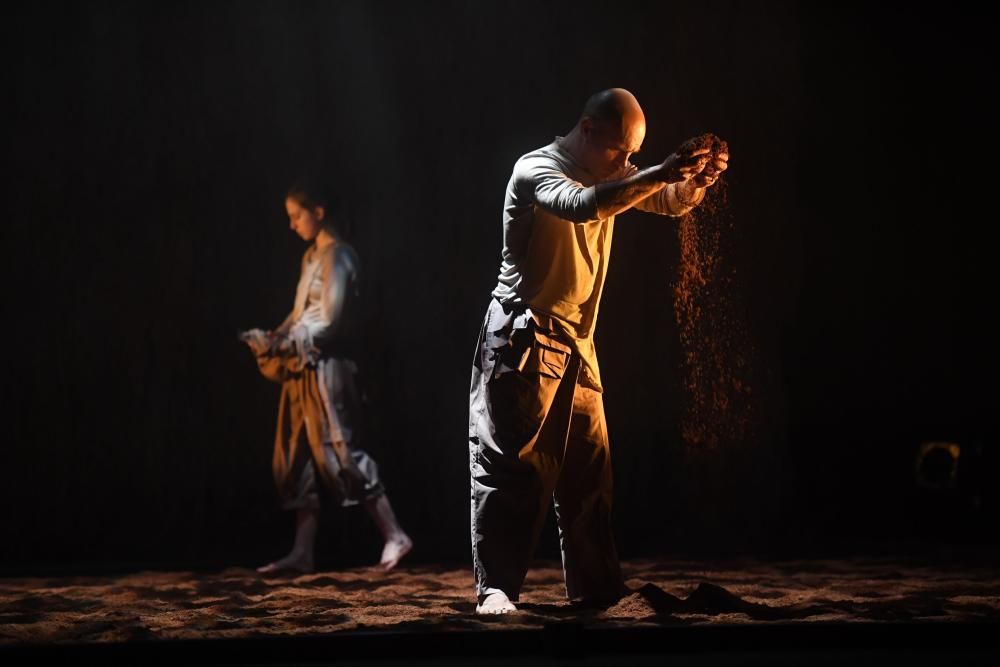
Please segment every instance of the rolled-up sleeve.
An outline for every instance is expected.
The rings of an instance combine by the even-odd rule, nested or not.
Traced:
[[[681,217],[695,208],[702,200],[704,196],[704,189],[700,194],[697,201],[691,204],[683,203],[678,199],[677,190],[680,182],[670,184],[658,191],[636,203],[634,207],[643,211],[671,217]],[[637,172],[638,168],[629,162],[621,178],[625,178]]]

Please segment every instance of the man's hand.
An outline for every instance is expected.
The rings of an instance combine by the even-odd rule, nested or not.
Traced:
[[[696,175],[692,179],[693,184],[700,188],[706,188],[713,185],[728,167],[728,161],[729,157],[728,148],[724,148],[720,153],[713,152],[707,163],[701,171]]]
[[[714,135],[704,134],[686,141],[661,164],[636,172],[621,180],[601,183],[596,186],[598,216],[602,219],[619,213],[635,205],[639,201],[673,183],[678,183],[675,192],[680,203],[687,208],[697,205],[705,195],[704,189],[715,182],[726,168],[729,155],[726,143]]]
[[[697,147],[686,142],[677,151],[669,156],[658,168],[659,180],[668,184],[687,180],[694,177],[701,172],[708,162],[711,156],[710,148]]]
[[[694,206],[700,203],[706,194],[705,190],[715,184],[728,167],[729,152],[727,142],[712,134],[705,134],[700,136],[689,139],[682,145],[681,150],[686,150],[691,154],[698,150],[706,158],[701,169],[695,174],[675,187],[676,197],[681,204],[687,206]],[[703,152],[707,150],[707,155]]]
[[[687,139],[678,149],[662,166],[665,174],[683,176],[685,190],[703,189],[712,186],[728,167],[729,152],[727,142],[713,134],[709,133]],[[698,163],[692,167],[691,158],[698,158]]]

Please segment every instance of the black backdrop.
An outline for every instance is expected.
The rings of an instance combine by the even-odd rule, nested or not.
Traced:
[[[335,182],[366,271],[366,349],[360,360],[375,406],[372,444],[398,513],[418,543],[413,561],[468,561],[467,388],[475,339],[499,265],[501,199],[514,159],[571,128],[587,95],[610,85],[632,89],[646,110],[649,131],[638,164],[660,161],[682,138],[711,129],[730,140],[729,209],[737,229],[730,256],[754,354],[758,407],[751,436],[708,452],[687,450],[680,437],[681,350],[671,305],[679,253],[677,222],[632,211],[619,218],[597,334],[617,479],[616,525],[623,555],[811,552],[994,541],[997,430],[988,418],[996,394],[992,278],[990,153],[994,120],[985,21],[967,11],[776,3],[672,3],[520,2],[138,3],[94,2],[4,10],[7,210],[2,229],[5,368],[1,561],[5,571],[256,564],[288,547],[292,518],[278,511],[269,475],[278,387],[263,380],[234,336],[238,327],[275,325],[290,310],[303,243],[286,227],[282,193],[295,175],[321,164]],[[362,511],[325,513],[321,564],[361,565],[377,558],[378,540]],[[919,442],[940,437],[963,444],[959,489],[930,495],[914,487],[914,456]],[[539,554],[557,554],[551,529]]]

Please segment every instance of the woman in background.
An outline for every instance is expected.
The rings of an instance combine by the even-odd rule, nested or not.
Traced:
[[[257,569],[262,575],[285,571],[308,572],[314,571],[314,549],[320,509],[317,476],[344,507],[363,503],[382,535],[384,546],[378,567],[389,571],[412,549],[412,541],[398,523],[381,482],[375,461],[359,447],[360,400],[354,379],[358,368],[348,355],[353,336],[351,320],[358,279],[359,262],[354,249],[343,240],[331,222],[326,198],[313,186],[299,184],[291,187],[284,202],[291,229],[311,245],[304,253],[293,311],[273,332],[254,328],[240,335],[254,352],[262,375],[282,385],[273,458],[273,471],[283,508],[296,510],[295,542],[289,555]]]

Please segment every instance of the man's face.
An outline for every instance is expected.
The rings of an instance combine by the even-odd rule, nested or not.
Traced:
[[[285,202],[286,211],[289,219],[289,225],[304,241],[311,241],[316,238],[322,227],[321,223],[324,213],[322,207],[317,207],[314,211],[304,207],[295,199],[290,197]]]
[[[585,168],[601,180],[608,179],[620,171],[628,162],[631,155],[639,151],[645,134],[645,122],[637,119],[614,122],[584,118],[581,125],[586,143]]]

